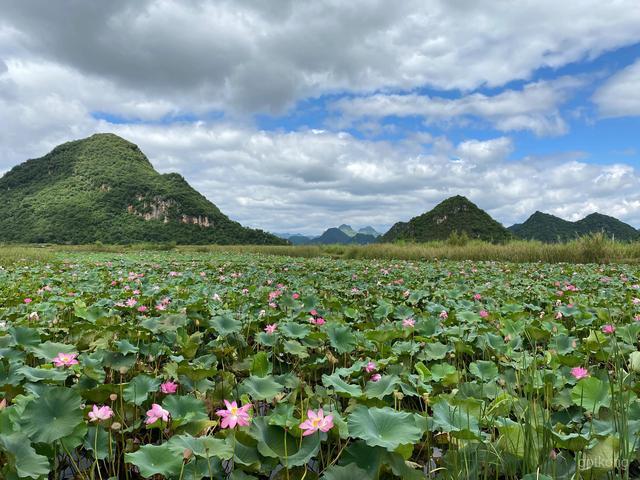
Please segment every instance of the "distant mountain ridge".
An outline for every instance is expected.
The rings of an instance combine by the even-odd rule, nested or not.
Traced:
[[[610,237],[620,241],[634,241],[640,239],[640,232],[633,227],[613,217],[597,213],[593,213],[575,222],[568,221],[547,213],[536,211],[523,223],[513,225],[507,228],[517,237],[528,240],[537,240],[548,243],[568,241],[589,234],[601,232]]]
[[[383,242],[407,241],[418,242],[423,242],[441,240],[447,240],[455,231],[459,234],[465,234],[470,238],[493,242],[503,242],[512,238],[512,234],[503,226],[465,197],[459,195],[446,199],[431,210],[406,222],[399,222],[395,224],[379,240]]]
[[[135,144],[113,134],[96,134],[91,137],[62,144],[43,157],[27,161],[15,167],[0,178],[0,242],[46,243],[91,243],[174,242],[184,244],[222,243],[284,244],[288,242],[266,232],[247,228],[228,218],[211,202],[195,190],[177,173],[159,174]]]
[[[288,240],[295,245],[315,245],[338,244],[356,244],[363,245],[375,242],[380,235],[372,226],[363,227],[357,231],[349,225],[343,224],[338,227],[332,227],[328,229],[319,236],[314,237],[298,234],[276,234]]]

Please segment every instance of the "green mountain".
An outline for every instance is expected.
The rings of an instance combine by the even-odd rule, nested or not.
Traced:
[[[465,197],[461,196],[455,196],[445,200],[429,211],[419,216],[413,218],[408,222],[399,222],[392,226],[390,230],[380,237],[380,242],[392,242],[400,240],[423,242],[447,239],[454,232],[465,233],[471,238],[494,242],[502,242],[511,238],[511,233],[484,211],[479,208]]]
[[[558,242],[567,241],[575,238],[580,235],[574,223],[546,213],[536,211],[523,223],[513,225],[507,228],[517,237],[524,239],[533,239],[545,242]]]
[[[358,233],[366,235],[370,235],[374,237],[379,237],[381,234],[372,227],[370,226],[366,226],[368,227],[359,228]]]
[[[640,233],[633,227],[613,217],[602,214],[596,212],[589,215],[575,223],[582,235],[594,232],[603,232],[608,236],[620,241],[632,241],[640,239]]]
[[[212,203],[196,191],[178,173],[159,174],[136,145],[112,134],[97,134],[88,138],[62,144],[43,157],[27,161],[15,167],[0,178],[0,242],[57,243],[89,243],[100,241],[105,243],[156,242],[175,242],[183,244],[230,243],[279,244],[288,242],[263,231],[245,228],[228,218]]]
[[[621,241],[631,241],[640,239],[640,233],[631,226],[613,217],[597,213],[591,214],[581,220],[574,222],[567,221],[552,215],[537,211],[527,219],[524,223],[512,225],[509,229],[517,238],[530,239],[546,242],[563,242],[596,232],[602,232],[609,236]]]
[[[341,228],[337,227],[327,229],[321,236],[312,239],[306,243],[297,239],[295,244],[312,244],[316,245],[339,244],[354,244],[363,245],[376,242],[376,238],[371,235],[365,235],[360,233],[350,236],[344,232]]]
[[[349,225],[343,224],[338,227],[339,231],[340,230],[348,236],[350,237],[354,237],[358,232],[357,232]]]

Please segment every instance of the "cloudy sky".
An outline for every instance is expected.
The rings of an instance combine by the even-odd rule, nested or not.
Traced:
[[[233,219],[271,231],[315,233],[344,222],[359,227],[370,224],[381,230],[428,210],[449,195],[464,194],[507,226],[524,220],[537,209],[573,220],[597,210],[640,227],[640,3],[636,0],[440,0],[313,0],[196,0],[185,2],[162,0],[56,1],[0,0],[0,173],[29,158],[40,157],[57,144],[99,132],[114,132],[138,144],[160,172],[177,171]]]

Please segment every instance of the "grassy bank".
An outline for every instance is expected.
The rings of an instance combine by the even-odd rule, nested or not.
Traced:
[[[268,245],[200,245],[196,246],[165,244],[110,245],[98,244],[69,246],[65,245],[25,246],[0,246],[0,265],[33,260],[47,260],[66,253],[83,252],[124,253],[146,251],[161,251],[185,253],[215,253],[219,252],[248,253],[310,258],[315,257],[325,257],[349,259],[387,259],[420,260],[447,259],[453,260],[504,261],[520,263],[531,262],[558,263],[640,263],[640,242],[630,243],[615,242],[597,234],[565,243],[550,244],[534,241],[514,241],[503,244],[495,244],[479,241],[447,241],[423,243],[410,243],[355,245],[272,246]]]

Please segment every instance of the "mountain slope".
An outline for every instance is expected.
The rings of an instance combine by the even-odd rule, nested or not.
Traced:
[[[232,221],[213,204],[195,190],[177,173],[160,175],[137,146],[113,134],[97,134],[88,138],[62,144],[44,157],[27,161],[13,168],[0,179],[0,242],[15,242],[88,243],[98,241],[106,243],[125,243],[145,241],[188,243],[287,243],[271,234],[242,227],[239,223]]]
[[[591,233],[602,232],[609,236],[621,241],[631,241],[640,239],[640,233],[631,226],[613,217],[597,213],[591,214],[581,220],[574,222],[567,221],[555,216],[537,211],[521,224],[512,225],[509,229],[517,238],[530,239],[548,242],[568,241]]]
[[[575,223],[582,235],[594,232],[603,232],[608,236],[620,241],[631,241],[640,239],[640,233],[631,226],[613,217],[601,214],[596,212],[589,215]]]
[[[518,238],[539,240],[545,242],[558,242],[567,241],[575,238],[580,235],[574,223],[546,213],[536,211],[523,223],[513,225],[507,228]]]
[[[390,230],[381,237],[379,241],[386,242],[392,242],[400,240],[422,242],[447,239],[454,232],[465,233],[471,238],[494,242],[501,242],[511,238],[510,232],[494,219],[463,196],[454,196],[445,200],[429,211],[419,216],[413,218],[408,222],[399,222],[392,226]]]

